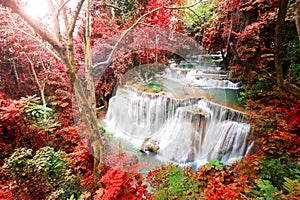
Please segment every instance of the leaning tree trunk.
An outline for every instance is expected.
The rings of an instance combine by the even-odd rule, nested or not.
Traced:
[[[282,66],[280,61],[281,57],[281,51],[283,37],[283,33],[285,21],[287,10],[288,0],[280,0],[279,3],[279,7],[276,24],[275,31],[275,36],[274,55],[276,75],[277,84],[279,87],[283,87],[284,84],[284,80]]]
[[[295,19],[296,27],[298,35],[299,43],[300,41],[300,0],[296,0],[295,7]]]
[[[104,164],[104,162],[103,164],[105,152],[104,154],[104,139],[102,139],[102,135],[99,131],[99,130],[96,113],[97,109],[96,108],[95,85],[91,71],[92,65],[91,39],[91,15],[90,10],[91,4],[91,0],[87,0],[86,7],[86,22],[84,38],[85,56],[85,79],[87,86],[87,90],[88,94],[87,99],[89,103],[88,109],[91,109],[92,111],[90,114],[91,119],[87,122],[93,122],[90,132],[91,131],[93,132],[96,138],[93,138],[92,143],[93,152],[94,158],[94,181],[96,182],[99,180],[100,176],[101,170]]]

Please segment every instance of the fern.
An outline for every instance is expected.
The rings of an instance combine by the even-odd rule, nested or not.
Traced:
[[[258,186],[257,190],[253,190],[253,192],[256,196],[256,199],[263,199],[270,200],[281,199],[279,190],[275,187],[272,184],[269,180],[265,180],[259,179],[256,182],[257,188]]]
[[[284,177],[285,182],[284,183],[283,187],[287,192],[292,193],[290,192],[294,192],[296,191],[300,196],[300,184],[299,180],[293,180],[286,177]]]

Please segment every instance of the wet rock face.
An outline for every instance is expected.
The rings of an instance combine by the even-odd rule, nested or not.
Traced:
[[[155,140],[150,138],[145,138],[143,143],[141,147],[140,148],[140,152],[145,153],[143,154],[148,154],[150,152],[157,153],[159,149],[159,146],[158,141]]]

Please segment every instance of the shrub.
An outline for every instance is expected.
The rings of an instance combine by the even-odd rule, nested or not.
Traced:
[[[76,198],[80,196],[79,180],[76,176],[71,174],[70,169],[68,169],[68,162],[63,151],[56,151],[50,147],[45,147],[38,150],[34,155],[32,150],[24,148],[16,150],[6,161],[3,168],[8,170],[9,175],[15,180],[14,190],[14,194],[17,199],[26,197],[32,199],[67,199],[72,196]]]
[[[193,178],[186,175],[184,171],[180,169],[177,165],[168,164],[160,166],[160,167],[149,172],[147,176],[147,180],[153,188],[152,193],[153,191],[153,199],[158,199],[156,200],[163,199],[197,199],[196,188],[197,190],[197,183],[194,182]],[[187,173],[191,169],[185,168]]]

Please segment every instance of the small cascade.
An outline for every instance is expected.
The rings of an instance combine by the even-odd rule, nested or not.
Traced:
[[[198,70],[193,70],[189,72],[188,72],[186,76],[187,83],[191,86],[193,87],[197,87],[216,88],[221,88],[238,89],[240,88],[240,84],[238,83],[234,83],[228,80],[227,81],[228,77],[227,75],[213,73],[205,72]]]
[[[186,82],[189,86],[193,87],[212,88],[236,89],[240,89],[241,87],[240,83],[234,83],[228,80],[228,76],[226,72],[222,71],[220,67],[216,67],[214,63],[209,64],[205,63],[206,67],[199,67],[199,65],[194,62],[188,63],[185,60],[184,62],[177,65],[176,63],[172,62],[171,63],[171,67],[165,70],[164,75],[169,78],[171,79],[180,80]]]
[[[104,121],[105,128],[109,131],[115,133],[116,137],[123,138],[128,141],[137,149],[141,147],[145,141],[155,141],[159,148],[156,157],[162,161],[170,161],[185,164],[189,163],[198,166],[206,163],[213,159],[218,159],[224,162],[230,162],[243,157],[250,151],[253,143],[247,139],[250,129],[250,125],[246,123],[247,119],[247,114],[237,106],[230,105],[227,101],[226,94],[231,91],[235,91],[240,88],[240,84],[229,81],[226,72],[222,71],[220,66],[208,59],[207,55],[190,56],[187,60],[178,64],[171,62],[168,67],[159,67],[159,70],[150,70],[151,74],[156,73],[150,79],[145,68],[130,73],[129,77],[132,77],[138,71],[144,75],[138,75],[139,79],[143,76],[148,78],[140,83],[135,80],[124,82],[118,88],[115,95],[110,99],[109,106],[106,117]],[[215,92],[221,93],[221,97],[225,102],[216,101],[210,95]],[[161,89],[155,92],[147,88],[147,84],[154,84]],[[128,76],[122,80],[129,80]]]
[[[188,106],[193,105],[197,103],[197,99],[192,98],[188,98],[178,99],[165,96],[161,94],[151,93],[144,93],[137,90],[137,88],[129,87],[119,87],[115,96],[111,98],[109,107],[106,118],[110,127],[115,127],[111,131],[127,135],[131,137],[141,138],[143,139],[152,136],[162,128],[167,120],[173,118],[175,113],[175,109]]]
[[[252,144],[247,142],[247,139],[250,128],[249,124],[244,123],[244,115],[226,108],[216,106],[203,99],[195,106],[182,108],[178,109],[174,117],[166,122],[166,124],[161,132],[163,134],[159,134],[154,138],[160,142],[160,156],[166,160],[174,160],[181,163],[192,162],[205,163],[213,159],[219,159],[225,162],[229,162],[235,159],[240,158],[247,154]]]

